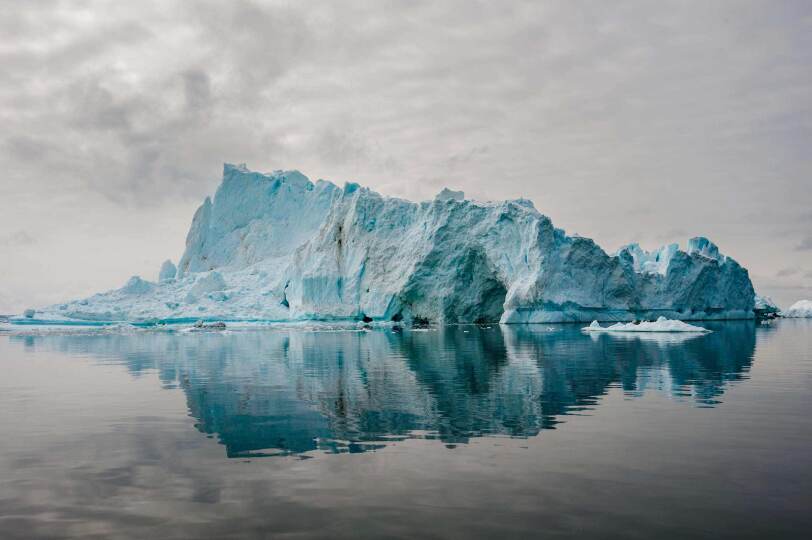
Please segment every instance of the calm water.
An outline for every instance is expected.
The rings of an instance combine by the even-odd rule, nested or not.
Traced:
[[[782,320],[770,326],[741,323],[709,324],[715,331],[707,336],[588,336],[574,326],[458,327],[428,331],[321,331],[290,329],[195,334],[144,332],[131,335],[0,335],[0,538],[171,538],[382,537],[809,538],[812,526],[812,320]]]

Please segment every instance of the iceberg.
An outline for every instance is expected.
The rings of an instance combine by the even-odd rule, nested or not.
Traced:
[[[619,323],[606,327],[602,327],[597,320],[592,322],[589,326],[583,328],[584,331],[591,332],[677,332],[706,333],[711,331],[705,328],[688,324],[678,320],[670,320],[661,316],[654,322],[643,321],[636,323]]]
[[[790,318],[812,318],[812,300],[799,300],[793,304],[786,310],[780,312],[780,316]]]
[[[466,199],[463,192],[445,189],[432,201],[416,202],[384,196],[352,182],[340,186],[324,180],[312,182],[299,171],[253,172],[244,165],[225,165],[221,185],[195,212],[178,266],[164,262],[157,283],[133,276],[124,287],[87,298],[37,310],[37,320],[118,321],[334,321],[462,323],[476,322],[533,323],[652,320],[658,317],[686,320],[754,318],[754,292],[747,270],[704,237],[692,238],[683,251],[674,243],[649,253],[633,243],[610,255],[589,238],[567,235],[525,199],[485,202]]]
[[[762,319],[772,319],[777,317],[780,313],[780,309],[774,301],[769,297],[763,296],[756,294],[754,300],[754,312],[757,318]]]

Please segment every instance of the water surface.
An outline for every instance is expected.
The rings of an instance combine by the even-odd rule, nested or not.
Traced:
[[[808,511],[812,486],[812,321],[782,320],[767,327],[744,322],[708,324],[715,332],[705,335],[585,335],[572,325],[462,326],[425,331],[284,329],[191,333],[144,331],[126,334],[97,331],[84,334],[0,335],[0,538],[80,538],[447,537],[534,537],[677,538],[808,537],[812,520]]]

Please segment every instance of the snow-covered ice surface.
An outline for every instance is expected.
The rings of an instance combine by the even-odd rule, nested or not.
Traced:
[[[341,187],[323,180],[313,183],[298,171],[276,171],[267,175],[227,164],[218,191],[196,211],[187,237],[186,248],[176,268],[167,260],[156,283],[134,276],[123,287],[83,299],[34,310],[25,317],[12,317],[14,323],[140,322],[192,323],[198,319],[232,321],[394,321],[540,323],[552,322],[625,321],[663,317],[686,320],[753,318],[754,292],[747,271],[705,238],[692,238],[683,252],[675,243],[649,253],[633,243],[610,256],[589,238],[567,235],[525,200],[478,202],[465,199],[463,192],[444,190],[434,200],[418,203],[383,196],[351,182]]]
[[[661,316],[654,322],[644,321],[637,323],[617,323],[607,327],[602,327],[596,320],[582,330],[594,332],[666,332],[664,333],[676,332],[705,333],[711,331],[705,328],[689,324],[679,320],[670,320]]]
[[[812,318],[812,300],[799,300],[793,304],[786,310],[783,311],[779,314],[783,317],[792,318]]]

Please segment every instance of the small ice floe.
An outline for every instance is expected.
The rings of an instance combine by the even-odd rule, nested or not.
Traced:
[[[211,322],[207,322],[202,320],[198,320],[193,327],[196,330],[226,330],[226,323],[221,321]]]
[[[100,330],[104,333],[127,334],[132,334],[141,331],[141,329],[130,323],[121,322],[102,326]]]
[[[679,320],[671,320],[661,316],[656,321],[652,322],[644,321],[637,324],[633,323],[619,323],[606,327],[602,327],[597,321],[593,321],[588,327],[583,328],[584,331],[593,332],[685,332],[706,333],[711,331],[702,327],[691,325]]]
[[[146,331],[146,329],[137,327],[131,324],[127,323],[93,324],[84,325],[72,324],[25,324],[21,325],[12,323],[6,324],[0,323],[0,332],[8,332],[13,335],[18,336],[47,336],[58,335],[81,336],[88,336],[112,334],[131,334]]]

